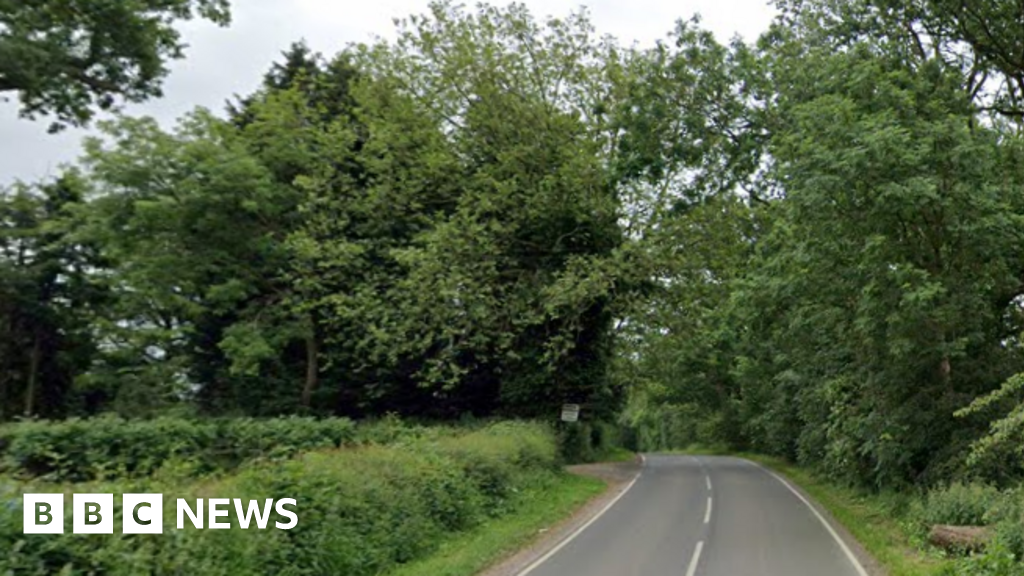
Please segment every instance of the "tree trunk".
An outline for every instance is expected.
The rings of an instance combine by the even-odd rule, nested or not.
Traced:
[[[42,350],[42,340],[37,332],[34,337],[34,342],[32,351],[30,357],[30,364],[25,399],[25,407],[24,416],[31,417],[35,410],[35,404]]]
[[[13,346],[0,346],[0,423],[4,422],[7,418],[8,394],[8,384],[11,370],[10,363],[11,354]],[[13,320],[11,326],[7,333],[8,338],[13,338],[14,332]]]
[[[7,412],[6,408],[7,404],[8,389],[9,371],[6,365],[6,361],[5,363],[0,363],[0,423],[6,421],[7,417]]]
[[[945,356],[940,360],[939,371],[940,378],[944,385],[948,388],[949,383],[951,374],[951,364],[950,360],[948,356]]]
[[[985,545],[990,536],[990,531],[987,527],[968,526],[934,525],[930,530],[928,539],[931,544],[949,551],[959,552],[980,551]]]
[[[306,339],[306,376],[301,399],[302,406],[306,408],[310,407],[312,395],[318,386],[319,375],[318,354],[318,343],[315,322],[311,320],[311,325],[309,334]]]

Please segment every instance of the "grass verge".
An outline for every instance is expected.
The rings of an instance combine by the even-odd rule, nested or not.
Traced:
[[[635,452],[619,447],[613,447],[601,453],[595,458],[595,462],[604,463],[614,462],[617,463],[633,461],[637,456]]]
[[[901,523],[896,512],[901,496],[870,493],[837,485],[808,470],[776,458],[754,454],[742,453],[736,455],[759,463],[781,474],[802,488],[820,504],[860,542],[873,558],[877,560],[890,576],[938,576],[946,573],[952,562],[937,555],[930,555],[913,544],[909,530]]]
[[[472,576],[510,554],[520,549],[536,536],[541,529],[552,526],[570,515],[591,499],[604,491],[607,487],[605,483],[596,479],[568,474],[557,474],[549,485],[531,489],[520,494],[516,511],[506,516],[489,521],[469,531],[455,535],[444,543],[429,557],[406,564],[389,573],[389,576]]]

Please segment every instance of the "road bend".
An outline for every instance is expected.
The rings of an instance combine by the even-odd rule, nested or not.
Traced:
[[[542,561],[517,575],[523,576],[868,576],[834,528],[786,481],[754,463],[740,458],[666,455],[647,455],[640,477],[612,507]]]

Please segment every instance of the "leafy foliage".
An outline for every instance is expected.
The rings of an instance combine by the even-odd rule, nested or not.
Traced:
[[[81,125],[92,118],[95,108],[106,110],[114,106],[118,98],[135,103],[161,94],[160,82],[167,73],[166,60],[182,58],[184,47],[172,22],[200,16],[222,25],[229,22],[228,0],[133,0],[118,2],[99,0],[6,0],[0,3],[0,92],[16,92],[21,102],[22,114],[29,117],[47,113],[57,117],[50,130],[56,130],[66,125]]]
[[[188,525],[183,532],[173,529],[175,502],[170,496],[164,505],[168,531],[158,539],[143,539],[120,535],[93,538],[70,534],[36,539],[21,533],[21,511],[18,505],[0,507],[0,543],[8,553],[0,561],[0,568],[18,573],[41,574],[94,570],[109,574],[207,574],[271,572],[285,574],[377,574],[433,551],[447,534],[470,528],[487,519],[509,514],[520,504],[515,494],[531,486],[542,487],[553,478],[556,457],[554,435],[545,426],[521,423],[501,423],[463,434],[353,449],[314,451],[289,461],[248,466],[239,473],[192,486],[174,486],[174,497],[225,497],[261,500],[269,495],[295,498],[299,524],[293,530],[197,530]],[[75,490],[101,492],[162,491],[159,479],[75,485]],[[6,498],[4,485],[0,485],[0,497]],[[271,522],[281,519],[272,513]]]
[[[994,442],[1004,448],[984,466],[967,458],[971,444],[985,434],[996,406],[1006,409],[1014,399],[1013,385],[956,420],[952,415],[1020,371],[1022,260],[1019,133],[1012,115],[990,109],[992,93],[977,88],[989,63],[956,57],[971,52],[929,26],[943,16],[931,3],[810,1],[780,3],[781,17],[755,47],[718,47],[703,40],[681,53],[693,63],[702,50],[723,55],[697,65],[708,78],[723,78],[721,61],[734,63],[722,90],[736,98],[700,143],[722,130],[721,143],[694,157],[754,159],[721,163],[727,181],[744,187],[738,203],[729,200],[735,189],[718,190],[700,206],[719,206],[711,213],[690,208],[671,212],[652,230],[671,229],[688,250],[662,276],[674,301],[647,300],[626,326],[624,338],[637,353],[618,364],[621,377],[637,383],[623,420],[651,443],[672,436],[769,452],[823,468],[836,478],[877,488],[935,483],[976,474],[1005,483],[1019,477],[1019,456],[1013,455],[1014,413],[991,430],[1004,435]],[[702,416],[669,430],[663,424],[679,406]],[[684,199],[691,188],[665,179],[664,187]],[[943,45],[942,50],[917,50],[913,38]],[[702,233],[692,238],[679,232],[689,227]],[[671,58],[659,66],[668,77]],[[692,265],[689,277],[672,277]]]
[[[86,420],[71,419],[59,422],[37,421],[0,426],[0,459],[6,472],[15,476],[41,477],[54,481],[80,482],[101,478],[144,477],[169,464],[186,463],[194,467],[194,473],[203,474],[232,468],[255,459],[278,459],[314,449],[335,448],[358,441],[355,426],[347,419],[316,420],[311,418],[252,419],[246,418],[192,421],[180,418],[164,417],[148,420],[129,420],[108,417]]]
[[[18,185],[0,192],[0,421],[19,415],[63,416],[71,405],[91,402],[87,394],[77,394],[72,390],[75,377],[89,367],[98,346],[90,334],[97,312],[108,299],[103,286],[91,272],[106,265],[95,244],[75,240],[67,220],[72,211],[83,204],[85,183],[78,173],[70,172],[53,183],[39,186]]]
[[[969,484],[953,483],[947,487],[930,491],[912,514],[918,521],[927,526],[938,524],[947,524],[963,526],[978,526],[986,524],[992,510],[998,507],[998,503],[1006,498],[999,490],[993,487],[977,484]]]

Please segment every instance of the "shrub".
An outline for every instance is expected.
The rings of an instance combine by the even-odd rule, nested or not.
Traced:
[[[409,423],[392,414],[376,420],[360,421],[356,441],[360,443],[387,445],[412,442],[427,438],[435,438],[452,435],[468,430],[468,428],[443,425],[428,426]]]
[[[1007,557],[1021,558],[1024,553],[1024,503],[1021,499],[1022,491],[1002,491],[989,485],[954,483],[945,488],[934,490],[912,505],[909,516],[922,538],[930,526],[936,524],[969,525],[984,525],[992,528],[993,536],[986,553],[957,564],[956,574],[1010,574],[1001,568],[995,571],[986,571],[1002,565]]]
[[[503,423],[460,434],[445,433],[390,445],[364,445],[336,450],[313,451],[283,462],[253,462],[231,476],[183,487],[163,484],[153,479],[126,479],[75,486],[75,491],[114,492],[164,492],[165,534],[157,536],[105,535],[21,535],[20,499],[10,497],[18,491],[51,491],[54,486],[0,486],[0,551],[0,574],[96,573],[114,575],[163,574],[215,575],[268,573],[292,576],[322,574],[375,575],[432,552],[447,535],[514,509],[516,493],[550,480],[557,463],[553,431],[539,424]],[[175,497],[296,498],[299,523],[293,530],[175,530]]]
[[[50,480],[79,482],[97,479],[147,476],[168,462],[190,461],[200,473],[232,469],[243,462],[255,459],[288,457],[305,450],[335,447],[355,441],[355,427],[351,421],[337,418],[320,420],[295,417],[272,419],[239,418],[202,421],[165,417],[148,420],[127,420],[116,417],[102,417],[85,420],[75,419],[60,422],[34,421],[0,426],[0,471],[25,477],[43,477]]]
[[[924,525],[944,524],[959,525],[983,525],[987,523],[987,514],[1002,505],[1007,496],[996,488],[989,485],[953,483],[947,487],[930,491],[924,498],[913,507],[911,514],[914,519]]]
[[[569,463],[578,463],[591,462],[595,459],[596,453],[592,443],[593,439],[590,424],[583,422],[567,423],[559,433],[559,451],[563,459]]]
[[[994,526],[994,541],[1002,548],[1019,559],[1024,559],[1024,488],[1019,488],[1015,490],[1006,492],[1001,500],[986,514],[986,522]]]
[[[591,439],[593,448],[598,456],[606,455],[622,445],[622,440],[619,428],[608,423],[604,422],[597,422],[593,424],[591,431]]]
[[[997,542],[986,551],[982,553],[973,554],[956,562],[949,572],[954,576],[1024,576],[1024,564],[1020,563],[1018,557]]]

